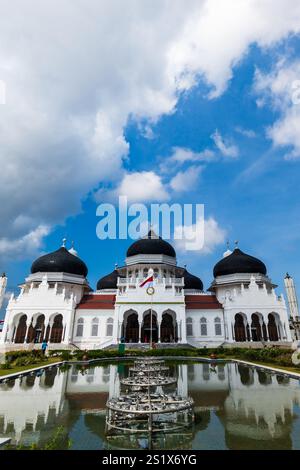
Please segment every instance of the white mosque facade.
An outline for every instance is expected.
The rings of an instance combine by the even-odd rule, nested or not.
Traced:
[[[1,349],[37,347],[43,339],[47,340],[50,348],[61,348],[101,349],[124,342],[132,346],[153,342],[166,345],[174,343],[199,347],[213,347],[222,345],[267,344],[288,344],[292,341],[286,304],[282,295],[278,296],[275,291],[276,286],[272,282],[262,261],[244,253],[237,246],[233,252],[228,250],[213,269],[214,280],[208,290],[204,291],[203,284],[200,278],[191,274],[184,268],[178,266],[173,247],[150,230],[147,236],[134,242],[128,249],[124,266],[115,268],[113,272],[98,281],[96,290],[92,291],[87,279],[88,269],[73,248],[69,250],[64,246],[53,252],[37,259],[32,265],[30,274],[25,280],[17,297],[12,296],[9,301],[0,339]],[[149,296],[149,289],[139,286],[148,275],[150,269],[154,272],[154,293]]]

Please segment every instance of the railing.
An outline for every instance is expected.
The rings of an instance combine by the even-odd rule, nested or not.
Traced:
[[[154,285],[162,285],[171,286],[173,285],[178,286],[183,286],[184,284],[183,278],[158,278],[154,279]],[[146,279],[144,278],[118,278],[118,285],[121,286],[125,285],[138,286]]]

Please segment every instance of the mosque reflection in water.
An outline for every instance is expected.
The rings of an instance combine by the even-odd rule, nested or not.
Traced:
[[[300,449],[300,386],[298,381],[283,375],[267,373],[261,369],[251,368],[233,363],[213,365],[207,363],[170,365],[172,375],[177,376],[176,393],[193,398],[195,419],[193,426],[183,434],[160,434],[155,437],[153,444],[154,448],[171,449]],[[63,371],[56,367],[17,379],[0,383],[0,437],[10,437],[12,447],[30,447],[33,443],[41,449],[47,443],[57,428],[62,427],[65,435],[58,447],[63,448],[71,441],[71,449],[143,448],[145,444],[143,437],[125,434],[112,442],[107,437],[105,432],[106,400],[120,396],[120,380],[128,375],[128,365],[121,364],[84,368],[74,365]]]

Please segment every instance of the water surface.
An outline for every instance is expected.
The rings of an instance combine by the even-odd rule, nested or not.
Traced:
[[[183,433],[161,434],[154,436],[152,446],[158,449],[300,449],[300,381],[281,375],[268,373],[261,370],[231,363],[218,365],[214,367],[207,363],[187,364],[171,365],[171,373],[177,376],[177,393],[184,396],[191,396],[194,401],[195,423]],[[120,395],[120,378],[128,375],[128,364],[87,367],[72,366],[69,370],[63,371],[56,367],[44,372],[26,376],[0,385],[0,437],[10,437],[12,447],[17,448],[44,447],[50,444],[50,448],[63,448],[91,450],[119,448],[123,449],[148,447],[145,436],[123,434],[113,439],[107,438],[105,422],[107,398]]]

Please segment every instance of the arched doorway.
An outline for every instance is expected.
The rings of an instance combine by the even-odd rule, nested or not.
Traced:
[[[262,333],[264,341],[268,341],[268,339],[267,328],[264,320],[263,319],[262,329]]]
[[[27,343],[32,343],[32,342],[36,343],[40,343],[43,341],[44,331],[44,325],[45,317],[43,314],[39,315],[36,321],[35,327],[33,327],[32,321],[28,329],[27,339]]]
[[[272,341],[278,341],[279,337],[278,336],[278,332],[275,317],[274,315],[270,313],[268,316],[268,326],[269,340]]]
[[[17,343],[24,343],[27,329],[27,317],[25,314],[21,316],[19,320],[18,325],[15,336],[15,338],[14,342]]]
[[[148,313],[146,313],[144,317],[141,335],[142,342],[144,343],[148,343],[150,342],[151,334],[151,314],[149,310]],[[152,342],[157,342],[158,340],[158,331],[156,313],[152,311]]]
[[[35,327],[35,333],[34,342],[36,343],[40,343],[43,341],[45,329],[45,316],[42,314],[38,316]]]
[[[236,314],[235,317],[234,331],[235,337],[235,341],[239,342],[243,342],[246,341],[246,331],[244,323],[244,319],[242,315],[240,314]]]
[[[51,330],[50,343],[61,343],[62,339],[63,329],[63,316],[60,314],[59,314],[55,316],[52,328]]]
[[[252,320],[251,325],[251,332],[252,340],[255,341],[261,341],[262,339],[262,332],[258,314],[253,313],[251,317]]]
[[[132,313],[128,316],[125,331],[125,342],[128,343],[138,343],[139,341],[139,329],[138,314],[136,313]]]
[[[26,341],[28,343],[32,343],[34,339],[35,331],[34,327],[33,326],[32,322],[31,320],[30,327],[29,325]]]
[[[171,314],[169,313],[164,313],[162,316],[161,328],[160,335],[160,341],[163,342],[168,343],[177,342],[176,326],[174,326],[173,318]]]

